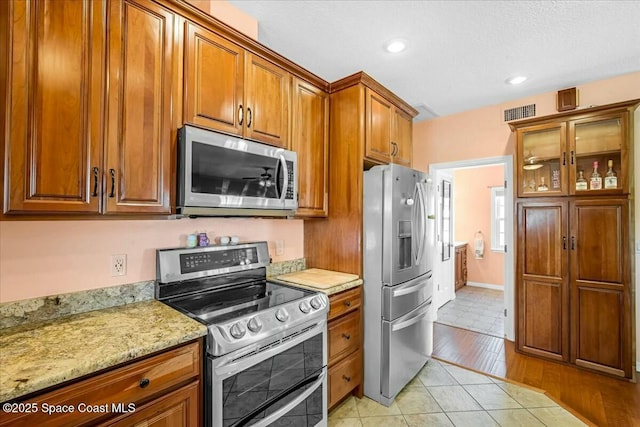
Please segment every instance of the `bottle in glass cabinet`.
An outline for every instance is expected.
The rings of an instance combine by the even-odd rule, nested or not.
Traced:
[[[593,171],[590,178],[590,189],[593,190],[597,190],[602,189],[602,178],[598,171],[598,161],[594,161],[593,164]]]
[[[588,185],[587,180],[584,176],[584,171],[579,169],[578,173],[578,177],[576,181],[576,190],[588,190]]]
[[[537,191],[546,191],[548,190],[548,186],[545,183],[545,178],[543,177],[540,178],[540,183],[538,187],[537,186]]]
[[[613,160],[609,158],[608,163],[608,170],[605,176],[605,181],[604,185],[605,189],[613,189],[617,188],[617,177],[615,172],[613,169]]]

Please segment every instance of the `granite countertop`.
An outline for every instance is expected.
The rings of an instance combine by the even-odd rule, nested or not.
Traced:
[[[0,329],[0,402],[16,398],[159,351],[207,335],[207,327],[156,300],[151,300],[83,313],[39,323]]]
[[[319,282],[318,286],[313,286],[309,280],[307,283],[300,283],[293,281],[290,279],[286,280],[280,276],[276,276],[269,279],[283,284],[316,291],[326,293],[324,294],[330,295],[334,294],[359,286],[363,285],[363,279],[358,278],[329,286],[325,283]],[[327,273],[332,273],[328,270],[318,270]],[[301,270],[304,271],[310,271],[318,269],[311,269],[307,270]],[[340,275],[344,273],[337,272],[333,272]]]

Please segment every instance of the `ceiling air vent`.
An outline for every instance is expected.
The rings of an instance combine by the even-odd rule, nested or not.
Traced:
[[[521,119],[535,116],[536,112],[536,106],[537,105],[533,104],[517,107],[504,110],[504,121],[509,121]]]

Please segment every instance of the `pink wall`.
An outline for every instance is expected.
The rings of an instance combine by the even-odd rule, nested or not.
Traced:
[[[104,287],[155,279],[155,249],[160,248],[184,246],[187,234],[206,231],[209,237],[237,235],[241,241],[268,241],[270,253],[274,262],[304,257],[303,221],[280,219],[224,219],[200,218],[196,219],[166,220],[33,221],[0,221],[0,302],[4,302]],[[127,272],[126,276],[110,277],[110,262],[112,254],[127,254]],[[275,239],[284,239],[284,255],[275,257]]]
[[[454,240],[468,242],[467,257],[468,281],[496,285],[504,285],[504,253],[491,251],[491,186],[502,186],[504,181],[504,167],[500,165],[455,170],[453,176],[453,200],[455,216]],[[474,237],[478,230],[482,231],[484,238],[484,259],[474,259]]]
[[[504,121],[503,111],[509,108],[536,103],[536,117],[544,116],[556,113],[556,91],[530,97],[523,98],[497,105],[486,107],[415,123],[413,129],[413,165],[418,169],[427,171],[430,163],[439,163],[508,155],[514,154],[514,147],[509,126]],[[578,86],[580,106],[601,105],[640,98],[640,71],[621,76],[589,83]]]

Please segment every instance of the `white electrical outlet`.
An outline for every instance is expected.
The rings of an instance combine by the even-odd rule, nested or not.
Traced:
[[[276,240],[275,243],[275,254],[276,256],[280,256],[284,255],[284,240]]]
[[[111,277],[120,276],[124,276],[126,273],[126,254],[111,255]]]

